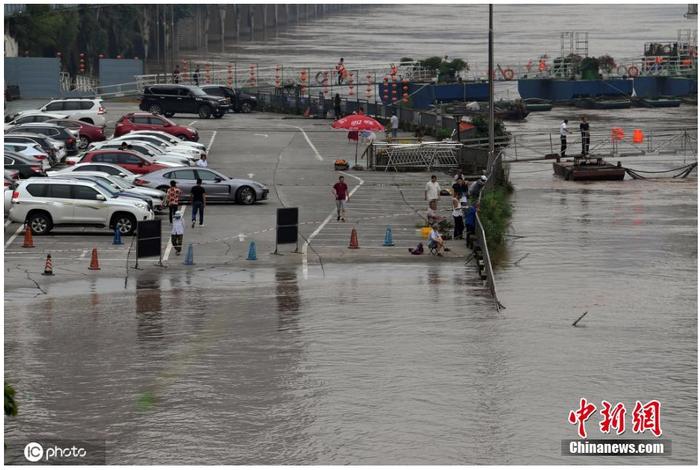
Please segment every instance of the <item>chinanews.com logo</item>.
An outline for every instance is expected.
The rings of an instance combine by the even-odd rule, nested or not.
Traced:
[[[661,404],[657,399],[644,403],[637,400],[631,412],[631,432],[642,437],[645,433],[654,437],[650,439],[625,439],[621,437],[629,428],[627,420],[627,409],[623,403],[616,403],[615,405],[603,399],[599,408],[585,398],[580,398],[578,408],[569,411],[567,422],[575,427],[580,439],[572,440],[562,440],[562,455],[647,455],[671,455],[671,441],[667,439],[658,439],[662,436],[661,419]],[[598,431],[604,435],[610,435],[614,431],[616,439],[589,439],[587,425],[596,415],[596,410],[601,418],[597,424]]]
[[[32,440],[23,447],[23,456],[26,462],[43,465],[48,464],[72,464],[76,465],[85,464],[91,464],[93,465],[105,463],[105,445],[104,441],[78,441],[56,440]]]

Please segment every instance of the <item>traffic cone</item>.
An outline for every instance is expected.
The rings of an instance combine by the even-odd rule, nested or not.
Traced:
[[[392,229],[390,225],[388,225],[386,230],[385,239],[383,245],[384,246],[394,246],[393,238],[392,233]]]
[[[188,246],[187,253],[183,264],[186,265],[194,265],[193,258],[193,246],[191,242]]]
[[[51,276],[53,275],[52,266],[52,259],[50,254],[48,254],[46,259],[45,268],[44,272],[42,274],[44,275]]]
[[[89,265],[89,270],[100,270],[97,253],[97,249],[93,247],[91,258],[90,267]]]
[[[351,238],[349,248],[352,249],[359,249],[359,244],[358,239],[357,232],[355,228],[353,228],[351,234]]]
[[[113,242],[113,245],[122,245],[123,243],[122,239],[121,238],[121,234],[118,227],[115,227]]]
[[[256,253],[256,246],[255,241],[251,241],[249,245],[249,250],[247,260],[257,260]]]
[[[34,248],[31,227],[30,229],[26,223],[24,226],[24,241],[22,247],[25,248]]]

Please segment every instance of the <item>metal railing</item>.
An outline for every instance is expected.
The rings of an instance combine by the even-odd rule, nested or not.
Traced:
[[[368,167],[375,169],[382,168],[386,171],[393,168],[396,172],[403,168],[422,169],[429,171],[436,168],[446,168],[450,169],[458,167],[457,153],[462,146],[459,142],[435,142],[407,143],[374,142],[368,152]],[[377,161],[381,157],[387,160],[381,163]]]

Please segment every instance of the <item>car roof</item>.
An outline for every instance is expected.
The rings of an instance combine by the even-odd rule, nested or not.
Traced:
[[[70,97],[66,98],[58,98],[50,100],[50,102],[63,101],[103,101],[102,98],[98,97]]]
[[[22,181],[29,183],[30,182],[41,182],[62,183],[75,183],[79,181],[86,181],[84,180],[78,180],[74,178],[64,176],[64,177],[31,177]],[[92,184],[97,184],[93,182],[89,182]]]
[[[63,119],[67,117],[65,114],[55,113],[49,113],[43,112],[36,110],[37,111],[32,110],[24,113],[20,116],[21,118],[35,116],[46,116],[58,119]]]
[[[70,171],[75,168],[79,167],[83,167],[89,165],[102,165],[121,170],[126,174],[132,173],[129,170],[124,168],[119,165],[105,162],[79,162],[74,165],[70,166],[62,171],[71,169]]]
[[[38,161],[31,157],[26,156],[19,154],[18,153],[9,151],[5,151],[4,156],[18,160],[23,164],[38,165]]]
[[[27,133],[11,133],[5,135],[4,138],[13,137],[32,139],[48,139],[49,137],[45,135],[41,134]]]
[[[54,128],[63,129],[63,127],[59,125],[51,123],[38,122],[35,122],[31,123],[27,123],[21,124],[16,126],[15,129],[23,129],[33,127],[47,127]]]

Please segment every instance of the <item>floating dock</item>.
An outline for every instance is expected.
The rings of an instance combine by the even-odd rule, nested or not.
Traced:
[[[601,158],[581,158],[575,157],[574,160],[560,161],[553,162],[553,169],[555,174],[567,180],[574,181],[619,181],[623,180],[626,172],[625,168],[619,165],[611,165]]]

